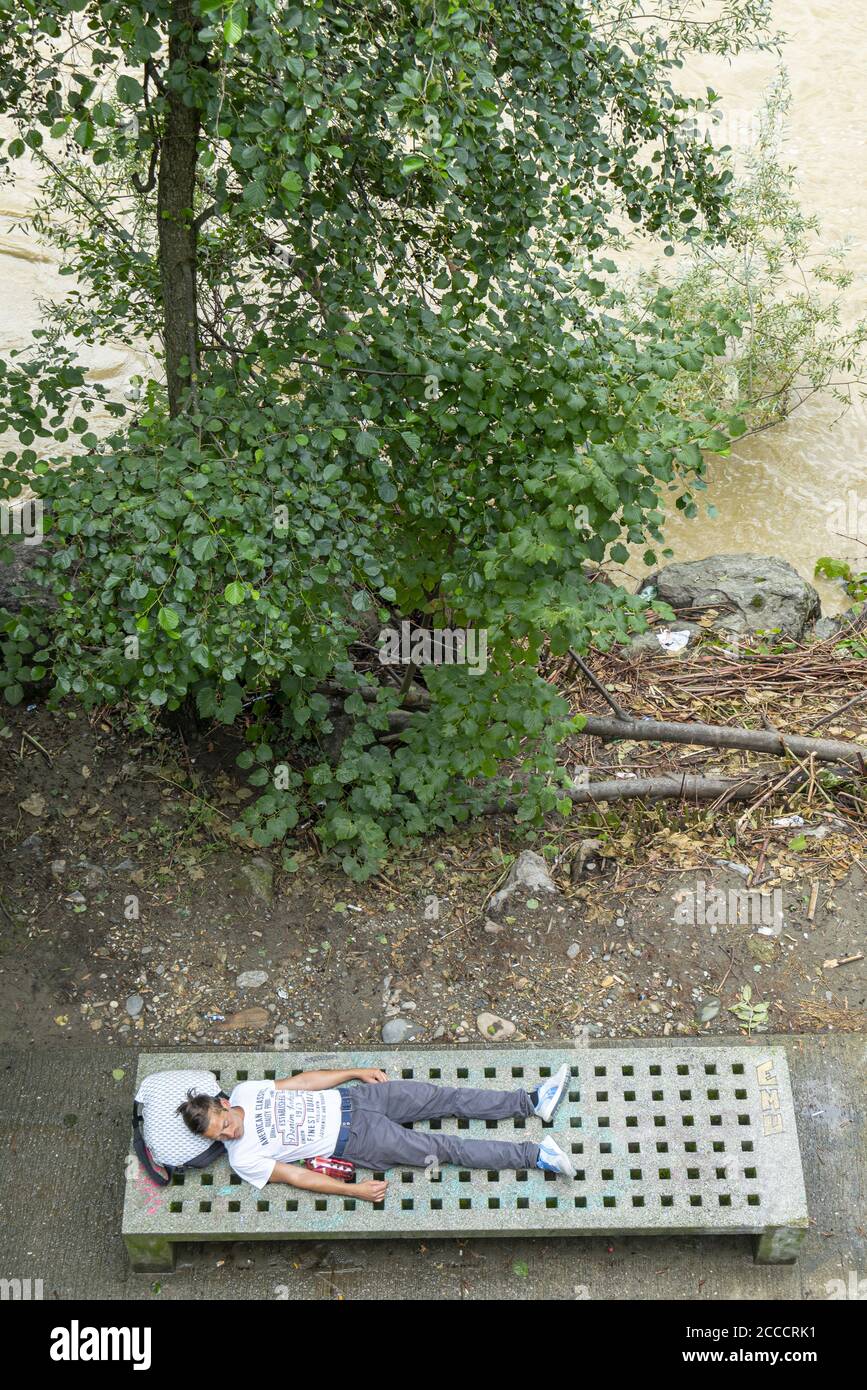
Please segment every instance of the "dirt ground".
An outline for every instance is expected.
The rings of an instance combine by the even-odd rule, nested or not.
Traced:
[[[369,1045],[372,1062],[386,1021],[402,1019],[415,1041],[478,1041],[480,1034],[534,1041],[573,1035],[616,1037],[729,1033],[738,1027],[780,1032],[851,1031],[867,1029],[864,945],[867,923],[867,837],[854,817],[818,794],[767,803],[738,825],[742,805],[715,812],[670,803],[579,811],[569,821],[537,833],[501,817],[398,854],[380,877],[359,888],[309,851],[294,876],[281,871],[278,858],[233,843],[227,828],[249,791],[234,768],[234,747],[201,739],[187,747],[177,735],[151,741],[130,739],[118,719],[24,705],[0,713],[0,1043],[13,1047],[118,1042],[145,1047],[177,1044],[261,1046]],[[498,914],[487,903],[523,849],[547,852],[558,892],[516,893]],[[783,912],[772,928],[757,907],[740,926],[700,910],[690,921],[689,902],[757,885]],[[239,974],[264,971],[265,982],[238,985]],[[599,765],[631,766],[608,748]],[[804,825],[773,825],[795,813]],[[486,1013],[502,1021],[491,1033]]]

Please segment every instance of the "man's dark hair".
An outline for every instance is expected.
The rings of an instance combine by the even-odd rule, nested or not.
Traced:
[[[192,1088],[187,1094],[187,1098],[177,1109],[176,1113],[180,1115],[189,1129],[196,1135],[204,1136],[206,1131],[214,1116],[221,1108],[218,1099],[205,1093],[196,1093]]]

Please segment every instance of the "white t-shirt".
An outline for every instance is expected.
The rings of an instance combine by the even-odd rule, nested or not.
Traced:
[[[341,1098],[337,1089],[310,1091],[275,1088],[274,1081],[244,1081],[235,1087],[230,1096],[230,1106],[241,1106],[244,1112],[244,1133],[239,1139],[224,1141],[230,1164],[235,1172],[259,1189],[268,1184],[276,1161],[291,1162],[317,1156],[331,1156],[337,1143],[341,1118]]]

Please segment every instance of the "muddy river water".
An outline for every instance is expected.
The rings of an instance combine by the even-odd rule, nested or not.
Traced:
[[[853,407],[842,413],[838,403],[813,399],[782,426],[747,439],[728,459],[712,461],[707,499],[717,508],[717,517],[690,521],[674,515],[667,526],[667,540],[680,560],[727,550],[782,555],[809,579],[818,556],[826,554],[866,563],[867,543],[867,405],[855,395]],[[845,294],[845,320],[853,320],[867,313],[867,107],[864,94],[867,71],[867,5],[861,0],[788,0],[777,6],[778,21],[789,34],[783,57],[793,89],[786,152],[799,171],[801,200],[806,211],[821,215],[825,244],[850,237],[849,265],[856,278]],[[62,293],[70,283],[58,276],[53,250],[39,247],[20,225],[27,218],[38,185],[35,170],[23,166],[15,184],[0,188],[0,351],[25,344],[39,317],[38,300]],[[773,54],[747,54],[728,62],[714,57],[690,62],[682,80],[696,94],[709,82],[722,96],[733,133],[748,132],[778,63]],[[119,388],[143,363],[134,347],[116,342],[87,358],[95,378]],[[847,602],[836,586],[819,582],[826,612],[838,612]],[[628,568],[636,578],[642,573],[638,562]]]

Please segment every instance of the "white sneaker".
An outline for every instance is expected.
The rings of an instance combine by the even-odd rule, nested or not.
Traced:
[[[537,1088],[538,1100],[533,1112],[546,1122],[551,1120],[563,1096],[569,1075],[569,1067],[564,1063],[553,1077],[542,1081]]]
[[[570,1158],[552,1138],[546,1137],[540,1145],[540,1150],[535,1167],[543,1170],[557,1173],[571,1178],[575,1177],[575,1169]]]

